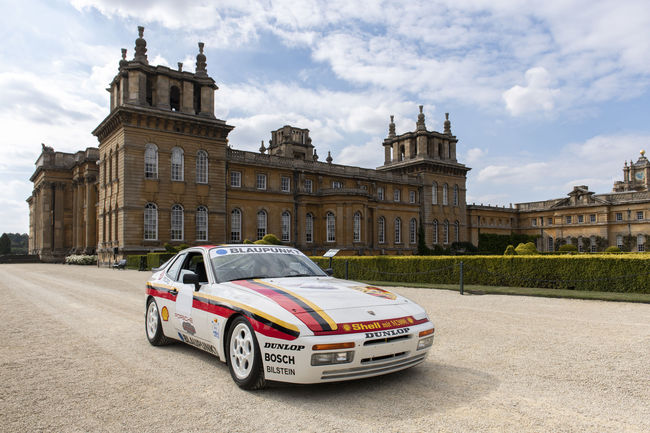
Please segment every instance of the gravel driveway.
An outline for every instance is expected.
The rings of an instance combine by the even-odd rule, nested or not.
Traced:
[[[299,386],[277,385],[262,391],[244,392],[233,384],[226,366],[205,352],[180,344],[159,348],[149,346],[144,333],[144,284],[150,273],[59,265],[0,265],[0,310],[5,331],[0,343],[1,380],[0,405],[0,431],[133,431],[142,432],[201,431],[274,432],[299,431],[320,432],[521,431],[650,432],[650,305],[489,295],[465,297],[450,291],[402,288],[389,288],[425,306],[436,326],[436,340],[427,361],[416,368],[382,377],[338,384]]]

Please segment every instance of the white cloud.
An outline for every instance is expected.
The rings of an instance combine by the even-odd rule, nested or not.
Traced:
[[[488,152],[487,148],[486,150],[479,148],[472,148],[467,151],[465,158],[460,158],[465,160],[468,164],[473,164],[480,161],[487,156]]]
[[[384,164],[384,158],[383,149],[380,144],[383,139],[376,137],[362,145],[346,145],[341,152],[334,157],[334,163],[340,164],[360,166],[363,167],[374,168]]]
[[[527,85],[524,87],[516,85],[503,93],[503,98],[506,103],[506,107],[511,114],[517,116],[537,111],[550,112],[554,107],[554,102],[559,93],[559,90],[551,88],[552,83],[547,70],[542,67],[536,67],[528,70],[525,74]]]

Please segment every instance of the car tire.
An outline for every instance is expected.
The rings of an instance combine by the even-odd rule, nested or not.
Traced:
[[[170,344],[173,340],[165,336],[162,329],[160,314],[156,302],[154,298],[149,298],[146,309],[145,318],[145,333],[150,344],[154,346],[160,346]]]
[[[232,377],[235,382],[240,388],[248,390],[254,390],[263,388],[266,383],[264,375],[260,349],[254,331],[249,322],[245,317],[240,316],[235,318],[230,327],[226,344],[228,366]]]

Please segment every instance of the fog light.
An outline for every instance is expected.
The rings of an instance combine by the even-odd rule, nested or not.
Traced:
[[[434,337],[432,336],[430,337],[419,340],[418,344],[417,349],[418,350],[424,349],[430,347],[433,343]]]
[[[346,351],[344,352],[316,353],[312,355],[311,364],[312,366],[325,365],[338,364],[342,364],[352,362],[354,353],[353,351]]]

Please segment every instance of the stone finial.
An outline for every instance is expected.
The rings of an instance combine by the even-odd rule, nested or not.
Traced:
[[[416,124],[417,128],[415,128],[419,131],[426,131],[425,118],[425,116],[423,112],[423,105],[419,105],[419,110],[418,119]]]
[[[319,157],[317,153],[316,149],[314,149],[313,158],[314,161],[317,161]]]
[[[332,163],[333,159],[331,155],[331,153],[332,152],[328,151],[328,155],[326,159],[327,163],[330,164]]]
[[[261,141],[261,145],[259,149],[260,153],[263,154],[265,153],[267,149],[266,148],[264,145],[264,141],[262,139]]]
[[[626,160],[624,163],[624,167],[628,167],[628,164]]]
[[[128,64],[128,62],[126,58],[127,54],[127,49],[125,48],[121,48],[121,54],[122,56],[120,61],[119,64],[120,69],[124,67]]]
[[[391,138],[395,137],[396,136],[394,119],[394,115],[390,115],[389,132],[388,137]]]
[[[205,53],[204,55],[203,51],[204,49],[204,45],[203,41],[198,43],[199,50],[199,54],[197,54],[196,59],[196,75],[203,75],[203,76],[207,75],[207,71],[206,66],[207,66]]]
[[[445,113],[445,117],[446,119],[444,123],[444,134],[451,135],[452,135],[451,128],[451,123],[449,120],[449,113]]]
[[[181,72],[182,72],[183,68],[183,63],[181,62],[179,62],[177,63],[178,67],[178,71]]]
[[[643,148],[641,151],[640,149],[640,153],[641,157],[644,157],[646,152]]]
[[[144,64],[148,64],[148,61],[146,53],[147,51],[146,44],[146,40],[143,38],[144,28],[143,26],[138,26],[138,30],[139,36],[135,42],[135,55],[134,60]]]

